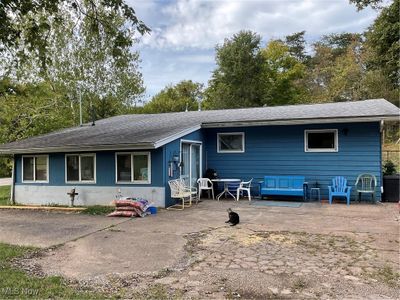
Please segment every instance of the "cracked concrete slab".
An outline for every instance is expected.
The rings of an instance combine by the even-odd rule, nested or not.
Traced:
[[[58,274],[72,279],[86,280],[92,285],[91,279],[118,274],[129,287],[138,288],[137,282],[142,280],[145,287],[155,282],[153,275],[146,275],[141,279],[135,276],[130,283],[129,274],[144,274],[162,272],[167,269],[174,270],[171,275],[162,275],[160,280],[176,282],[176,290],[198,291],[201,298],[211,293],[216,297],[225,295],[226,290],[218,292],[219,288],[215,274],[221,272],[232,273],[247,278],[249,282],[258,282],[254,276],[262,276],[273,283],[280,278],[273,271],[288,266],[298,273],[302,270],[308,270],[311,276],[317,276],[318,271],[323,269],[331,257],[316,261],[322,265],[315,268],[308,266],[306,254],[293,261],[289,259],[296,256],[283,246],[275,253],[282,255],[267,264],[275,266],[270,270],[261,268],[262,263],[269,260],[258,257],[263,252],[252,248],[259,243],[262,249],[271,245],[255,235],[251,241],[246,238],[254,233],[261,232],[286,232],[291,237],[291,232],[304,233],[311,237],[322,235],[321,239],[327,241],[321,249],[329,248],[330,236],[347,237],[354,239],[361,250],[367,245],[378,255],[381,261],[391,263],[395,270],[399,270],[398,253],[399,240],[398,233],[398,213],[396,204],[371,205],[359,204],[348,206],[339,204],[331,205],[315,203],[305,203],[299,208],[277,207],[258,207],[251,205],[246,201],[205,201],[183,211],[171,211],[161,210],[157,215],[129,220],[73,214],[37,212],[10,212],[8,216],[1,210],[0,215],[0,241],[15,243],[42,245],[59,244],[61,240],[65,244],[56,248],[43,251],[40,256],[29,259],[26,263],[35,264],[46,274]],[[228,262],[228,258],[211,257],[198,264],[191,264],[190,257],[199,252],[212,255],[225,252],[229,258],[239,250],[235,248],[238,241],[247,247],[245,264],[241,263],[240,257],[236,257],[237,261],[224,267],[223,263]],[[187,247],[191,239],[186,237],[204,232],[210,236],[210,232],[218,233],[212,241],[217,242],[212,248],[202,239],[194,241],[193,248],[195,252],[191,254]],[[229,207],[240,214],[241,223],[233,228],[224,223],[227,218],[226,209]],[[202,287],[190,286],[208,278],[211,284]],[[353,276],[358,273],[357,265],[346,271],[346,276]],[[237,285],[234,281],[227,283],[221,282],[222,287],[233,289]],[[279,294],[288,293],[287,286],[278,287]],[[345,276],[339,272],[345,268],[335,267],[339,271],[338,277]],[[264,254],[268,258],[271,254],[270,249]],[[187,281],[188,276],[193,277],[193,281]],[[199,251],[196,243],[202,243]],[[107,286],[106,279],[101,283]],[[86,234],[83,238],[73,240]],[[231,248],[224,249],[229,244]],[[316,256],[321,251],[315,251]]]
[[[44,248],[64,243],[97,231],[105,228],[109,226],[118,224],[126,220],[92,216],[73,213],[57,212],[39,211],[17,210],[0,210],[0,242],[18,245],[31,246]]]

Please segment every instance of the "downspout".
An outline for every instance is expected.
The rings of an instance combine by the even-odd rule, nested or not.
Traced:
[[[380,189],[381,193],[380,202],[382,202],[382,196],[384,192],[383,183],[383,176],[382,159],[383,154],[382,151],[382,145],[384,142],[385,135],[384,126],[384,120],[381,120],[380,123]]]
[[[10,203],[14,205],[15,203],[15,190],[14,192],[15,186],[15,156],[13,153],[12,164],[11,184],[10,199]]]

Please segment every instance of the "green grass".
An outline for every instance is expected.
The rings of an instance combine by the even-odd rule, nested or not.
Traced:
[[[81,212],[82,214],[95,215],[105,215],[110,213],[114,211],[116,207],[112,206],[108,206],[94,205],[95,206],[90,206]]]
[[[0,186],[0,205],[10,205],[9,198],[10,200],[10,194],[11,186]]]
[[[36,250],[32,247],[23,247],[0,243],[0,299],[53,299],[57,298],[78,299],[104,299],[105,295],[82,291],[78,291],[69,286],[62,277],[52,276],[41,278],[29,275],[22,271],[15,268],[10,265],[10,259],[17,258]]]

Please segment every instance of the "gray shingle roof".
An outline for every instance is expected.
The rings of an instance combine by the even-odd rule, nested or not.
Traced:
[[[177,137],[200,127],[212,127],[269,124],[289,124],[356,121],[377,121],[381,119],[399,119],[400,109],[384,99],[374,99],[361,101],[319,104],[253,108],[184,112],[157,114],[141,114],[123,115],[97,121],[95,126],[86,125],[81,127],[74,127],[6,144],[0,145],[0,153],[18,153],[53,152],[103,149],[154,148],[166,142],[172,137]]]

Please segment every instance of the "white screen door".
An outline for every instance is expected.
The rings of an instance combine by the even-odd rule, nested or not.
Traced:
[[[181,161],[182,159],[181,170],[181,178],[185,180],[186,185],[193,187],[197,187],[197,180],[201,175],[201,143],[182,142],[182,154]]]

